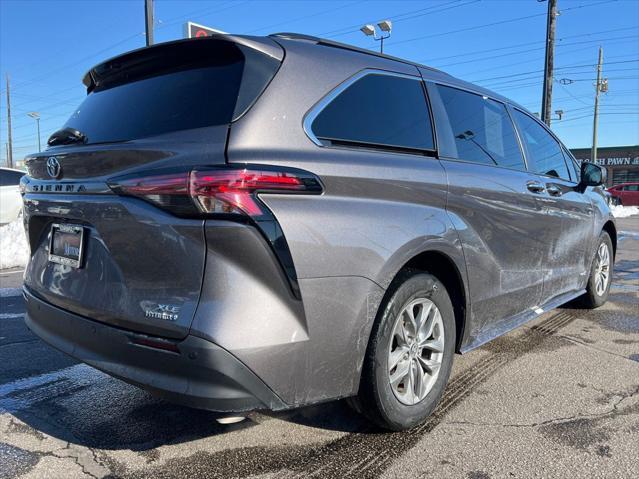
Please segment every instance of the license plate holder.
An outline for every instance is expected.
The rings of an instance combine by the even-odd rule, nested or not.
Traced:
[[[61,223],[54,223],[51,227],[51,233],[49,245],[48,258],[49,261],[74,268],[81,268],[82,264],[84,249],[84,234],[85,228],[80,225]]]

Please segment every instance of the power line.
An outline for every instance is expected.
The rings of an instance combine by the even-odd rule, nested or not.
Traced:
[[[530,75],[528,76],[511,80],[504,80],[496,82],[490,82],[489,85],[492,88],[498,85],[508,85],[516,82],[525,81],[529,81],[535,79],[540,75]],[[566,74],[571,76],[570,81],[571,83],[578,80],[585,80],[587,79],[574,78],[574,75],[578,75],[586,73],[593,73],[589,70],[582,70],[578,71],[563,72]],[[610,70],[607,69],[606,72],[621,72],[634,71],[639,72],[639,70],[635,68],[617,68]],[[614,77],[618,79],[624,77]]]
[[[634,115],[639,114],[639,110],[631,112],[607,112],[599,113],[600,116],[605,115]],[[564,123],[578,120],[586,118],[592,119],[593,118],[593,114],[587,114],[589,115],[584,115],[577,117],[572,118],[568,118],[557,123]]]
[[[248,31],[247,34],[254,33],[265,30],[269,30],[273,28],[288,24],[297,22],[306,19],[311,18],[330,13],[359,4],[363,3],[365,1],[363,0],[348,3],[340,6],[306,15],[294,18],[286,21],[280,22]]]
[[[506,78],[512,78],[512,77],[528,75],[543,72],[543,70],[532,70],[534,71],[522,72],[518,73],[487,78],[476,80],[470,80],[473,82],[480,82]],[[583,67],[596,66],[596,64],[590,64],[569,65],[555,68],[555,70],[561,70],[573,68],[579,68]],[[638,62],[639,58],[635,58],[631,60],[608,62],[607,61],[607,65],[612,64],[627,63]]]
[[[590,105],[585,101],[578,98],[570,92],[570,90],[565,86],[559,82],[556,83],[560,86],[560,88],[563,90],[571,97],[576,101],[585,105],[589,105],[588,108],[592,107],[592,105]]]
[[[416,37],[409,39],[398,41],[392,43],[393,46],[423,39],[431,38],[470,31],[476,30],[499,25],[521,21],[542,16],[546,16],[546,12],[543,13],[530,15],[508,19],[459,29]],[[619,0],[606,0],[601,2],[571,7],[561,10],[562,14],[568,11],[600,5],[614,2]]]
[[[25,85],[36,82],[42,79],[49,78],[61,72],[66,71],[72,67],[85,62],[90,59],[105,52],[110,50],[135,38],[144,36],[143,31],[134,35],[132,35],[124,39],[81,59],[65,65],[61,67],[33,79],[24,81],[16,85],[16,87],[24,86]]]
[[[495,70],[503,69],[506,67],[523,64],[531,63],[540,61],[537,59],[533,59],[529,60],[525,60],[520,62],[510,62],[509,64],[496,66],[480,70],[474,70],[474,73],[478,73],[490,71]],[[558,56],[566,54],[584,50],[583,48],[579,48],[581,49],[576,49],[565,51],[560,52],[560,55],[556,55]],[[610,57],[613,58],[621,58],[630,56],[632,55],[621,55],[617,56]],[[609,42],[606,44],[617,43],[626,43],[622,41],[620,42]],[[592,47],[587,47],[586,49],[590,49]],[[634,41],[634,36],[632,40],[627,41]]]
[[[136,38],[142,38],[145,34],[145,32],[139,32],[116,42],[100,50],[80,59],[48,72],[41,76],[20,82],[14,86],[14,88],[37,82],[42,79],[47,79],[54,75],[67,70],[81,63],[85,63],[89,60],[106,52],[114,48],[130,41]],[[245,2],[237,2],[224,8],[218,9],[210,13],[214,13],[235,7],[243,3],[247,3],[248,0],[243,1]],[[180,19],[176,22],[171,22],[162,25],[166,26],[171,25],[175,23],[179,23]]]
[[[455,58],[465,56],[470,56],[482,53],[498,51],[543,43],[545,42],[543,40],[539,41],[535,41],[517,44],[509,46],[479,50],[453,55],[448,55],[440,57],[417,60],[423,62],[428,62],[437,60]],[[557,40],[557,44],[567,39],[604,34],[628,30],[635,30],[639,29],[639,25],[634,25],[636,26],[625,27],[587,33],[565,36]],[[590,40],[596,42],[601,40]],[[631,37],[636,38],[636,34]],[[556,45],[560,47],[565,45]]]
[[[209,7],[178,16],[171,17],[165,21],[160,21],[156,28],[158,29],[163,28],[177,24],[182,22],[185,20],[194,18],[196,15],[200,15],[206,12],[206,16],[216,13],[234,8],[240,5],[248,3],[248,0],[236,2],[222,2],[222,4],[218,4],[213,7]],[[226,5],[221,8],[216,8],[226,3],[231,3],[231,5]]]
[[[623,76],[621,77],[609,77],[606,79],[613,80],[635,80],[639,79],[639,76]],[[595,78],[586,78],[582,79],[576,79],[572,80],[575,82],[588,81],[594,81],[597,79]]]
[[[416,18],[425,14],[427,14],[436,9],[459,2],[461,0],[455,0],[444,4],[436,5],[409,11],[388,17],[385,17],[396,23],[407,19]],[[347,26],[322,33],[319,33],[318,36],[326,38],[332,38],[354,32],[358,31],[362,24],[369,23],[377,23],[377,21],[369,21]]]
[[[518,50],[497,55],[493,55],[475,59],[443,64],[438,64],[432,65],[438,68],[444,68],[450,66],[455,66],[463,64],[473,63],[521,54],[545,49],[543,46],[522,50]],[[603,40],[599,39],[597,40],[590,40],[559,45],[555,47],[562,47],[586,44],[599,43],[603,43]],[[628,35],[626,36],[614,37],[605,40],[606,45],[607,44],[617,43],[613,40],[631,39],[636,41],[637,37],[636,35]],[[507,66],[518,64],[528,63],[538,61],[537,59],[532,59],[517,63],[509,63]],[[574,49],[576,50],[560,51],[561,54],[584,50],[582,49]],[[483,71],[489,71],[494,69],[503,68],[503,65],[502,65],[482,70]]]
[[[613,97],[617,94],[624,94],[633,93],[639,96],[639,90],[634,89],[622,90],[615,90],[608,91],[607,96],[609,97]],[[592,96],[591,94],[582,95],[565,97],[558,98],[555,100],[568,101],[577,100],[583,98],[591,98]],[[526,103],[522,103],[523,106],[528,107],[535,106],[539,103],[536,101],[534,102]]]

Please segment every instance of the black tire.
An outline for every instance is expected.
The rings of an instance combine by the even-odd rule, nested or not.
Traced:
[[[613,246],[610,237],[607,232],[603,231],[599,237],[592,262],[590,274],[587,285],[587,291],[581,298],[581,303],[585,308],[594,309],[603,305],[608,299],[614,266]],[[605,290],[602,294],[598,293],[596,287],[596,279],[599,263],[599,257],[598,252],[601,244],[605,244],[608,249],[609,259],[608,281]]]
[[[456,342],[456,331],[453,307],[449,295],[441,282],[435,276],[414,270],[406,270],[399,275],[391,285],[380,307],[371,334],[364,363],[358,396],[350,401],[354,408],[382,428],[397,431],[411,428],[423,422],[432,412],[441,398],[450,375]],[[430,390],[421,401],[413,405],[408,405],[400,402],[391,388],[388,369],[389,349],[397,317],[407,305],[419,298],[428,298],[440,311],[443,326],[444,345],[438,374]]]

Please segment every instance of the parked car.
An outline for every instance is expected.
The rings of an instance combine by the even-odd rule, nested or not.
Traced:
[[[0,224],[10,223],[18,218],[22,208],[22,198],[20,194],[19,187],[20,179],[25,173],[24,171],[8,168],[0,167]]]
[[[610,206],[614,206],[619,204],[619,199],[615,197],[609,192],[607,188],[603,188],[603,193],[605,197],[606,203]]]
[[[26,324],[51,345],[105,372],[179,403],[217,411],[282,410],[346,397],[372,421],[394,431],[424,422],[442,396],[455,353],[465,353],[576,297],[593,309],[608,299],[618,231],[603,194],[604,169],[586,162],[578,172],[572,157],[556,136],[523,107],[493,92],[422,65],[314,37],[280,33],[265,38],[226,35],[158,44],[116,57],[91,69],[83,79],[89,95],[61,129],[50,137],[48,151],[27,157],[28,177],[23,180],[26,224],[32,254],[25,274]]]
[[[617,204],[627,206],[631,206],[635,205],[639,206],[639,181],[634,183],[625,183],[616,185],[612,187],[608,188],[608,192],[617,200]]]

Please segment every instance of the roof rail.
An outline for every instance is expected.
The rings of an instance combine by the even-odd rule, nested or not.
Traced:
[[[447,73],[432,67],[414,62],[404,59],[358,47],[348,44],[334,41],[310,35],[291,32],[282,32],[268,35],[271,37],[311,42],[320,45],[348,50],[391,60],[427,69],[445,74]]]

